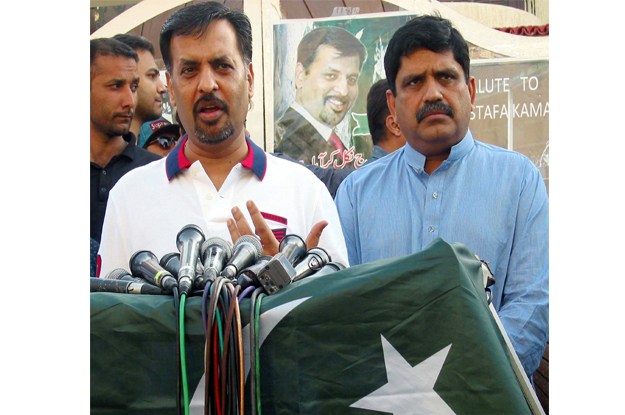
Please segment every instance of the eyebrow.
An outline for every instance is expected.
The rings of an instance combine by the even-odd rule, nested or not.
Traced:
[[[128,82],[126,79],[120,78],[115,78],[111,79],[106,83],[111,85],[114,84],[124,84]]]
[[[225,62],[235,62],[235,60],[229,55],[225,54],[213,58],[209,61],[211,64]],[[188,58],[181,58],[179,62],[182,65],[196,65],[200,62],[196,59]]]
[[[450,66],[439,69],[434,70],[433,72],[435,76],[446,74],[460,75],[462,72],[458,71],[454,66]],[[422,79],[426,74],[430,70],[426,70],[419,72],[413,72],[407,74],[401,79],[411,81],[415,79]]]
[[[227,63],[233,63],[236,61],[233,59],[228,55],[221,55],[223,56],[219,56],[211,60],[212,65],[213,64],[226,62]]]

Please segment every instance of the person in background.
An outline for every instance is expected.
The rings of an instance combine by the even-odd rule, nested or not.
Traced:
[[[144,148],[151,152],[161,156],[165,156],[171,152],[180,138],[180,130],[179,125],[170,123],[167,119],[161,118],[157,120],[145,123],[141,128],[141,135],[147,138],[146,139],[142,146]]]
[[[139,58],[137,66],[140,79],[139,87],[137,93],[137,102],[130,130],[137,137],[139,146],[142,147],[148,137],[141,136],[141,127],[147,122],[159,119],[162,115],[162,107],[163,95],[167,90],[160,77],[160,72],[156,64],[154,56],[154,47],[150,41],[143,37],[129,34],[118,34],[112,38],[117,40],[131,47],[137,54]]]
[[[130,47],[116,40],[103,38],[90,40],[90,177],[90,237],[100,243],[102,229],[109,193],[123,175],[135,168],[149,163],[161,157],[135,146],[135,136],[130,130],[137,98],[137,91],[140,80],[137,69],[138,56]]]
[[[407,141],[394,118],[390,113],[387,103],[386,91],[390,88],[386,79],[381,79],[372,85],[367,96],[367,116],[369,129],[374,146],[372,155],[363,166],[372,162],[404,146]]]
[[[469,75],[470,64],[468,44],[451,22],[438,16],[417,16],[397,30],[389,42],[384,63],[390,89],[387,93],[387,104],[408,142],[404,147],[350,174],[339,187],[335,198],[352,265],[388,258],[408,255],[424,249],[438,238],[463,244],[481,259],[488,262],[496,280],[492,289],[492,302],[529,378],[538,367],[547,342],[549,327],[549,225],[548,198],[544,181],[537,167],[525,155],[476,141],[468,127],[476,95],[475,79]]]

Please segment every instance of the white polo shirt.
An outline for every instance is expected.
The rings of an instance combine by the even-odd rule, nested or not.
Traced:
[[[327,250],[333,260],[348,265],[347,251],[336,207],[325,185],[304,166],[266,154],[262,149],[247,138],[248,156],[244,161],[234,166],[218,192],[198,160],[191,164],[182,151],[189,137],[185,137],[167,157],[133,170],[122,177],[110,193],[105,215],[99,253],[100,268],[98,276],[104,277],[112,270],[118,268],[130,270],[129,260],[133,253],[140,250],[152,251],[159,259],[165,254],[178,251],[176,244],[176,235],[185,225],[194,224],[202,229],[206,238],[217,236],[232,242],[226,223],[232,216],[231,209],[235,206],[239,207],[249,224],[253,225],[245,204],[249,200],[253,200],[279,241],[287,234],[295,234],[305,239],[314,224],[322,220],[329,221],[320,238],[319,246]]]

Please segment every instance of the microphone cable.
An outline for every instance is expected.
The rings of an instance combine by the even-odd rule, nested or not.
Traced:
[[[204,288],[202,295],[202,319],[205,330],[206,340],[204,354],[205,390],[204,415],[238,415],[243,413],[245,404],[244,391],[245,386],[242,332],[242,324],[239,303],[241,287],[229,279],[219,276],[213,280],[209,280]]]
[[[257,287],[252,294],[250,304],[250,363],[251,407],[252,415],[261,415],[260,387],[259,364],[259,339],[258,335],[259,329],[260,307],[262,299],[265,295],[263,287]]]
[[[252,286],[250,286],[246,288],[238,295],[238,300],[239,302],[243,300],[242,299],[246,297],[247,295],[248,294],[253,291],[256,287]]]
[[[188,390],[186,366],[186,356],[184,334],[185,336],[184,323],[184,312],[187,294],[183,292],[180,297],[179,327],[180,327],[179,333],[180,353],[179,352],[180,360],[180,367],[182,383],[182,390],[184,410],[184,415],[189,415],[189,403]]]
[[[176,383],[177,387],[176,398],[176,411],[177,415],[182,415],[183,409],[181,405],[182,401],[182,393],[180,365],[181,359],[180,346],[180,339],[179,302],[179,293],[177,287],[173,287],[172,291],[173,295],[174,303],[174,309],[176,325],[175,324],[176,336],[176,344],[175,348],[176,362]]]
[[[237,302],[237,295],[241,287],[238,285],[233,288],[232,284],[226,284],[229,304],[226,320],[224,335],[224,341],[223,352],[221,358],[221,388],[222,394],[226,394],[226,391],[230,390],[230,407],[235,408],[235,414],[239,403],[236,398],[239,394],[238,385],[236,381],[238,376],[237,366],[237,349],[235,349],[237,341],[236,336],[237,334],[234,322],[234,314]],[[222,413],[226,413],[226,399],[222,399],[221,403],[222,407]],[[228,382],[228,388],[225,386]]]
[[[215,378],[218,374],[218,366],[217,362],[218,350],[218,337],[221,337],[221,317],[219,311],[220,305],[218,304],[223,285],[228,281],[222,277],[218,277],[213,281],[209,281],[205,287],[203,298],[203,318],[206,328],[205,332],[206,340],[204,357],[205,363],[205,400],[204,404],[205,414],[221,414],[221,408],[218,394],[213,394],[212,392],[217,384]],[[208,307],[204,306],[208,300]],[[214,400],[210,398],[214,396]]]

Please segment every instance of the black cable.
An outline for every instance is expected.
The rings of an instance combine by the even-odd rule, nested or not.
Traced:
[[[251,393],[250,398],[252,415],[257,415],[256,377],[256,360],[255,339],[256,335],[255,324],[255,310],[257,298],[260,293],[265,290],[261,287],[255,289],[251,296],[250,305],[250,317],[249,321],[250,333],[250,379]]]

